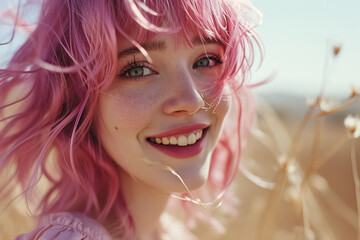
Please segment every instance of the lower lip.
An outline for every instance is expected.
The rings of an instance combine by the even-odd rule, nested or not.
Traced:
[[[194,144],[186,146],[182,146],[168,145],[162,145],[154,143],[150,141],[148,141],[153,147],[165,154],[171,157],[178,158],[187,158],[192,157],[197,155],[201,152],[204,147],[205,143],[204,139],[205,139],[207,131],[206,132],[207,129],[203,131],[203,134],[201,138]]]

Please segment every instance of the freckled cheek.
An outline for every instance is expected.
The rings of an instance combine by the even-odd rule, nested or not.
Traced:
[[[115,94],[113,93],[110,101],[108,111],[111,115],[112,112],[114,116],[114,120],[117,128],[126,128],[129,126],[138,126],[140,127],[147,124],[155,113],[156,106],[159,101],[157,91],[142,91],[139,89],[137,90],[120,91]]]
[[[223,96],[220,101],[218,106],[215,110],[215,112],[217,116],[220,121],[223,121],[225,117],[228,113],[230,111],[232,100],[231,102],[231,97],[227,96]]]
[[[222,81],[220,81],[220,73],[215,72],[211,75],[204,75],[197,77],[197,79],[196,83],[200,93],[208,100],[212,103],[212,100],[217,99],[223,92],[224,86],[225,88],[225,83]]]

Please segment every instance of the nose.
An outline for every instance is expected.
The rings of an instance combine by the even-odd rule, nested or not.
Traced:
[[[168,96],[163,105],[163,109],[164,113],[171,115],[192,115],[199,111],[199,110],[205,106],[205,103],[203,98],[196,87],[195,83],[192,76],[187,70],[174,74],[178,77],[174,77],[167,82],[172,86],[169,86],[167,96]]]

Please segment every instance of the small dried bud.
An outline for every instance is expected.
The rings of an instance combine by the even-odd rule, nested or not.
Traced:
[[[320,108],[325,112],[329,112],[334,109],[340,106],[340,102],[338,100],[334,99],[321,99],[320,104]]]
[[[359,95],[360,95],[360,91],[358,92],[353,85],[352,87],[351,85],[351,92],[350,97],[355,97]]]
[[[344,121],[344,124],[347,129],[350,136],[350,137],[355,138],[359,138],[360,136],[360,117],[358,116],[354,116],[350,115],[346,117]]]
[[[339,53],[341,49],[341,46],[339,45],[334,45],[333,50],[334,57],[335,55],[336,57]]]

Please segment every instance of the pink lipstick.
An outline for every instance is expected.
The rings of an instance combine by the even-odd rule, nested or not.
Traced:
[[[163,153],[171,157],[178,158],[187,158],[192,157],[200,153],[204,147],[207,130],[209,125],[201,124],[195,124],[197,125],[186,126],[182,126],[178,128],[173,129],[151,137],[147,138],[147,140],[151,146],[152,146]]]

